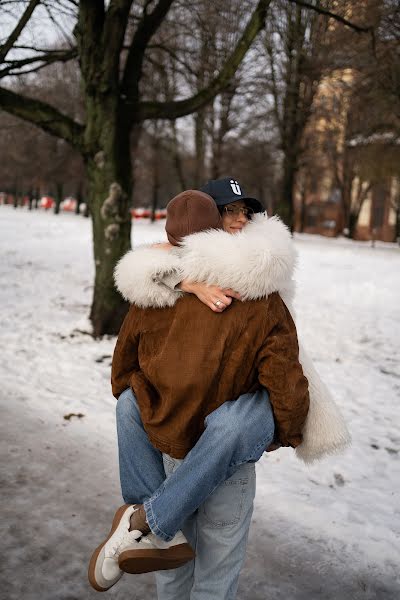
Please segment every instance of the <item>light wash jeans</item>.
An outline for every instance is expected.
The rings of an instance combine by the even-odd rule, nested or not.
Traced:
[[[236,596],[241,568],[245,558],[248,535],[253,509],[253,504],[256,488],[255,463],[247,463],[240,466],[232,476],[220,485],[213,493],[183,525],[181,529],[196,553],[196,558],[177,569],[156,572],[156,579],[158,600],[234,600]],[[180,461],[164,455],[164,461],[167,477],[179,466]]]
[[[262,390],[253,394],[246,394],[233,401],[225,403],[205,418],[205,430],[195,446],[182,461],[164,455],[152,446],[143,427],[138,406],[131,389],[127,389],[120,395],[117,405],[117,424],[122,495],[126,503],[143,503],[151,530],[165,541],[171,540],[179,529],[183,531],[196,552],[196,559],[178,569],[156,573],[159,600],[229,600],[235,598],[240,569],[244,559],[255,493],[255,462],[261,457],[266,447],[272,442],[274,434],[274,421],[267,391]]]

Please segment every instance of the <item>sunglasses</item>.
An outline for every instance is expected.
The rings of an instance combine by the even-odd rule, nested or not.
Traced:
[[[231,217],[237,217],[240,215],[238,214],[243,214],[246,218],[251,219],[251,218],[254,214],[254,212],[252,208],[248,207],[240,207],[228,206],[224,206],[223,211],[225,213]]]

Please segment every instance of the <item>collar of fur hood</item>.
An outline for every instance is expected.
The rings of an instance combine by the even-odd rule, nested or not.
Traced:
[[[231,288],[240,293],[244,300],[258,299],[286,288],[290,285],[296,262],[296,254],[289,230],[278,217],[268,218],[261,214],[256,216],[241,232],[233,235],[222,231],[212,230],[194,234],[183,239],[181,265],[183,277],[195,281],[202,281],[225,288]]]
[[[163,276],[179,271],[182,277],[194,281],[200,281],[226,288],[231,288],[240,293],[244,300],[259,299],[277,291],[288,298],[293,296],[293,276],[296,260],[296,255],[289,230],[277,217],[268,218],[263,215],[255,215],[250,223],[240,232],[233,235],[220,230],[208,230],[185,237],[180,249],[170,252],[147,246],[143,246],[126,254],[117,265],[114,275],[117,288],[127,301],[142,307],[157,307],[172,306],[181,295],[162,284]]]

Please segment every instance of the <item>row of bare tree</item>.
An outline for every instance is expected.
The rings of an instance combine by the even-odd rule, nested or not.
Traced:
[[[315,110],[314,100],[319,84],[330,73],[348,68],[357,71],[357,85],[345,99],[355,108],[349,112],[346,134],[349,141],[362,132],[364,136],[399,127],[398,65],[394,41],[400,32],[394,0],[343,0],[229,0],[221,4],[205,0],[112,0],[104,2],[61,0],[55,4],[44,0],[2,1],[0,14],[9,25],[0,45],[0,76],[5,81],[0,90],[0,121],[1,141],[0,186],[45,190],[52,181],[70,195],[82,188],[92,216],[96,274],[91,315],[95,336],[116,332],[126,309],[113,288],[112,273],[115,263],[130,246],[131,222],[128,209],[132,204],[162,206],[182,188],[199,187],[206,179],[232,174],[241,181],[248,192],[257,195],[270,212],[277,211],[290,226],[293,222],[294,190],[298,171],[306,168],[312,177],[315,159],[307,142],[308,126]],[[330,153],[350,221],[349,183],[360,171],[356,151],[343,160],[347,145],[333,143]]]

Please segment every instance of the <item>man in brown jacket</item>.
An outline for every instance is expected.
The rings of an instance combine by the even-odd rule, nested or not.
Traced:
[[[206,416],[227,401],[256,390],[262,386],[268,390],[275,420],[276,438],[281,446],[297,446],[302,440],[301,432],[308,409],[308,387],[299,362],[296,329],[289,312],[277,292],[264,299],[246,302],[235,301],[230,308],[221,315],[212,312],[191,295],[181,298],[174,307],[159,309],[141,309],[132,305],[120,331],[113,358],[112,379],[113,394],[117,397],[128,387],[132,388],[139,406],[144,427],[153,445],[161,451],[175,458],[183,459],[197,442],[204,430],[204,420]]]
[[[128,504],[140,504],[134,510],[133,518],[137,534],[119,555],[119,567],[128,572],[151,570],[143,563],[146,553],[143,544],[146,537],[152,536],[164,541],[165,547],[157,546],[158,550],[167,550],[175,562],[157,568],[172,568],[192,558],[182,537],[171,545],[182,526],[216,489],[243,465],[254,463],[271,444],[296,447],[302,440],[301,432],[308,410],[308,386],[299,363],[296,329],[288,310],[278,294],[272,293],[266,297],[245,302],[236,301],[222,314],[213,313],[193,296],[183,296],[173,306],[165,308],[143,308],[132,306],[120,331],[113,359],[112,380],[113,392],[127,418],[126,405],[135,401],[136,417],[128,416],[131,426],[138,414],[143,429],[137,428],[131,439],[131,453],[121,446],[122,435],[119,430],[121,481],[124,489],[124,472],[134,460],[141,465],[142,479],[148,478],[147,492],[140,494],[137,472],[134,485],[128,481],[124,498]],[[149,463],[160,459],[160,452],[172,459],[185,459],[165,482],[162,472],[154,473]],[[237,585],[238,569],[242,563],[250,518],[239,535],[240,542],[233,540],[233,545],[241,546],[231,578],[225,578],[225,588]],[[133,447],[143,434],[148,437],[153,455],[134,456]],[[232,428],[232,412],[238,408],[243,421]],[[119,418],[120,428],[128,424],[128,419]],[[231,427],[228,432],[224,426],[227,421]],[[180,496],[183,488],[189,492]]]

